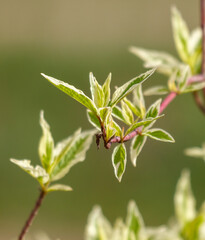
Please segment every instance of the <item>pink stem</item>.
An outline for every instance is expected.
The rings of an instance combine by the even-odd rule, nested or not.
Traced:
[[[159,113],[160,115],[173,100],[177,95],[177,93],[176,92],[172,92],[168,95],[167,96],[163,101],[161,104]]]

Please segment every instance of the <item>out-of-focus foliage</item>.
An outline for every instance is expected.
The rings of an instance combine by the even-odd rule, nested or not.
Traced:
[[[192,192],[190,180],[190,176],[189,171],[185,170],[182,173],[177,185],[174,197],[175,216],[175,220],[169,224],[157,227],[147,227],[144,222],[142,217],[134,201],[130,201],[128,205],[127,215],[125,223],[120,217],[116,221],[113,227],[108,220],[104,216],[100,207],[99,206],[95,206],[90,214],[88,218],[88,222],[86,227],[85,236],[85,240],[205,240],[205,203],[203,203],[200,209],[196,211],[195,203],[195,199]]]
[[[185,154],[188,156],[198,158],[202,158],[205,162],[205,143],[203,143],[201,148],[199,147],[194,147],[188,148],[185,150]]]
[[[156,67],[158,72],[168,76],[167,86],[162,85],[158,86],[154,86],[144,91],[144,95],[161,95],[166,94],[169,92],[175,92],[179,94],[190,92],[197,91],[205,87],[205,82],[189,82],[189,77],[196,74],[199,74],[201,70],[202,52],[202,33],[200,28],[195,29],[190,33],[186,23],[179,12],[176,7],[172,7],[172,23],[173,35],[177,52],[180,58],[181,62],[177,59],[168,53],[160,51],[152,50],[148,50],[143,48],[135,47],[131,47],[130,51],[144,61],[144,67],[149,68]]]

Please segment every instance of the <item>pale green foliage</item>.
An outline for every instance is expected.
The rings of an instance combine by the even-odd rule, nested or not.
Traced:
[[[191,34],[187,26],[179,11],[174,7],[172,10],[172,25],[173,33],[176,49],[182,62],[181,62],[174,57],[167,53],[159,51],[148,50],[143,48],[135,47],[131,47],[130,51],[144,61],[144,66],[147,68],[151,68],[156,67],[158,72],[166,75],[168,78],[167,86],[154,86],[146,90],[145,91],[145,95],[161,95],[166,94],[170,91],[171,92],[175,92],[178,94],[190,92],[197,91],[205,87],[205,82],[197,83],[189,83],[188,80],[192,75],[199,74],[201,65],[202,53],[202,36],[201,29],[197,28]]]
[[[114,168],[114,172],[116,177],[120,182],[121,180],[123,175],[126,167],[127,160],[127,156],[126,149],[124,144],[119,144],[114,150],[112,156],[112,163]]]
[[[191,189],[190,181],[189,172],[183,171],[181,176],[178,182],[175,195],[175,204],[176,214],[175,221],[170,224],[157,227],[146,227],[144,223],[143,219],[135,203],[136,202],[131,201],[128,205],[128,209],[127,216],[125,223],[122,219],[117,219],[113,228],[111,225],[102,213],[100,207],[95,207],[90,214],[88,219],[88,223],[86,227],[85,236],[85,240],[155,240],[205,240],[205,205],[202,205],[202,208],[196,214],[195,207],[195,201]]]
[[[144,132],[143,131],[143,135],[145,135],[156,140],[166,142],[175,142],[173,138],[170,134],[165,131],[161,129],[155,128],[148,130]]]
[[[195,218],[196,214],[195,207],[195,201],[194,197],[192,193],[190,181],[190,176],[189,172],[185,171],[183,171],[180,180],[178,181],[175,195],[174,199],[175,205],[175,210],[177,218],[181,226],[183,226],[187,223],[191,221]]]
[[[55,191],[72,191],[71,187],[67,186],[68,185],[57,184],[49,186],[52,181],[58,180],[64,177],[68,173],[72,166],[85,159],[86,153],[89,148],[92,141],[93,134],[96,132],[92,130],[81,132],[81,129],[77,130],[73,135],[62,141],[58,143],[54,147],[54,141],[51,134],[49,125],[44,118],[43,112],[41,110],[40,119],[40,123],[43,132],[42,136],[40,140],[39,149],[39,154],[41,161],[42,166],[38,166],[34,167],[31,165],[29,160],[19,160],[11,159],[11,163],[12,162],[17,165],[37,180],[40,184],[44,191],[48,192]]]
[[[148,134],[146,135],[157,140],[172,142],[175,140],[167,133],[165,131],[161,130],[156,133],[156,131],[151,134],[152,130],[149,130],[159,117],[161,99],[158,100],[151,105],[147,111],[142,90],[142,83],[154,73],[155,68],[152,69],[132,79],[116,89],[111,98],[110,84],[111,80],[111,74],[109,74],[103,85],[100,85],[92,73],[89,74],[90,88],[92,99],[87,96],[80,90],[69,84],[51,77],[41,74],[49,81],[58,88],[82,104],[87,108],[87,116],[88,120],[97,130],[102,132],[98,136],[97,143],[99,147],[99,138],[102,137],[105,145],[110,143],[113,138],[118,137],[118,143],[123,142],[126,137],[128,138],[131,133],[143,135]],[[52,163],[49,170],[53,170],[50,176],[52,180],[57,180],[66,174],[75,161],[75,154],[70,157],[74,160],[69,160],[70,154],[67,158],[67,153],[61,161],[54,156],[52,159],[42,161],[46,163],[50,161]],[[112,157],[112,162],[114,167],[115,175],[120,182],[125,171],[127,158],[126,149],[124,144],[121,144],[115,148]],[[137,158],[145,142],[141,143],[135,143],[131,145],[131,161],[135,167]],[[127,129],[118,125],[114,118],[124,123],[128,126]],[[132,101],[126,97],[131,91],[133,95]],[[47,155],[53,156],[53,152],[48,147],[48,151]],[[67,164],[68,161],[70,164],[61,171],[61,167]],[[46,124],[43,129],[50,129]],[[75,136],[71,141],[75,143]],[[44,152],[40,155],[46,155]],[[120,102],[120,106],[116,105]],[[58,161],[58,165],[54,166]],[[154,134],[158,136],[153,137]],[[68,141],[68,147],[69,145],[69,139]]]
[[[136,166],[137,158],[141,151],[147,139],[147,136],[143,135],[138,135],[134,137],[131,144],[130,149],[130,155],[131,161],[134,166]]]
[[[203,143],[201,148],[199,147],[194,147],[186,149],[185,152],[186,155],[191,157],[202,158],[205,162],[205,143]]]
[[[38,180],[40,184],[44,184],[48,182],[49,180],[49,176],[45,169],[42,167],[38,165],[35,167],[34,167],[29,163],[32,161],[28,160],[22,160],[10,159],[12,163],[16,164],[18,166],[29,174],[33,177]]]
[[[44,77],[55,86],[68,95],[79,102],[87,108],[91,110],[92,112],[97,113],[97,109],[93,101],[83,93],[84,92],[80,90],[69,84],[54,78],[46,75],[42,73],[43,78]]]
[[[46,122],[44,118],[44,114],[43,111],[41,111],[40,116],[40,123],[42,130],[43,134],[40,140],[39,147],[39,154],[41,162],[43,167],[47,170],[49,167],[53,162],[54,158],[53,159],[54,141],[50,131],[50,127],[47,122]]]

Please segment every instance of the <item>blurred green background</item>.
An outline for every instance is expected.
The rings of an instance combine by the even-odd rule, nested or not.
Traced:
[[[191,29],[199,24],[199,1],[189,0],[166,0],[143,0],[79,1],[69,0],[20,1],[1,0],[0,15],[0,72],[1,86],[0,103],[1,111],[0,126],[1,140],[0,209],[0,239],[11,239],[18,235],[38,195],[38,185],[32,178],[15,166],[10,163],[9,158],[24,159],[31,159],[35,165],[39,163],[37,148],[41,133],[39,122],[39,113],[42,108],[45,112],[45,117],[51,126],[54,138],[56,142],[71,134],[80,126],[84,129],[91,128],[86,118],[85,110],[82,106],[59,91],[40,76],[41,72],[50,75],[74,85],[89,94],[89,84],[88,75],[91,70],[102,84],[110,71],[112,74],[112,90],[143,71],[142,63],[127,50],[129,46],[134,45],[152,49],[158,49],[168,51],[176,55],[173,42],[170,21],[170,6],[175,5],[180,9]],[[174,214],[173,203],[173,195],[176,183],[182,169],[187,168],[191,170],[192,182],[193,189],[199,206],[205,197],[204,189],[205,175],[204,161],[183,156],[183,149],[190,146],[199,146],[205,139],[204,117],[196,107],[190,94],[178,97],[166,111],[166,116],[158,121],[158,125],[171,133],[176,140],[176,144],[167,144],[149,140],[139,158],[136,169],[128,162],[126,171],[121,184],[115,179],[111,162],[111,152],[104,149],[97,150],[94,142],[87,155],[86,161],[74,167],[62,181],[73,187],[74,191],[67,193],[51,193],[45,200],[39,214],[30,231],[30,236],[38,230],[46,231],[52,238],[78,240],[83,239],[84,229],[86,223],[87,215],[95,204],[101,205],[104,213],[112,222],[119,216],[125,217],[127,204],[130,199],[135,199],[147,225],[159,225],[167,222],[168,218]],[[160,75],[156,74],[145,83],[145,87],[165,81]],[[147,98],[147,107],[155,98]]]

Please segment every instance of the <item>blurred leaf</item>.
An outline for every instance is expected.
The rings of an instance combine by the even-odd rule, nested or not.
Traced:
[[[111,73],[110,73],[107,78],[105,82],[105,84],[104,82],[102,89],[103,87],[104,97],[104,106],[108,106],[108,104],[110,100],[110,89],[111,75],[112,77]]]
[[[192,157],[201,158],[205,161],[205,143],[203,143],[202,146],[202,148],[196,147],[189,148],[185,150],[185,154],[188,156]]]
[[[85,235],[85,239],[88,240],[109,240],[111,239],[112,229],[111,225],[103,215],[100,207],[96,206],[95,206],[92,211],[89,215],[88,218],[88,222],[86,228]]]
[[[143,132],[143,135],[145,135],[151,138],[159,141],[168,142],[173,142],[171,143],[175,142],[175,141],[171,135],[164,130],[156,128],[152,128],[154,129],[151,129],[145,132]]]
[[[196,215],[195,206],[195,200],[192,191],[190,181],[190,175],[188,171],[183,171],[179,180],[177,184],[176,190],[174,198],[175,207],[175,211],[177,218],[178,221],[181,227],[184,227],[186,224],[194,219]]]
[[[179,64],[180,64],[178,60],[169,54],[165,52],[152,50],[149,50],[137,47],[132,47],[131,46],[130,51],[144,61],[144,67],[146,68],[150,68],[157,67],[156,71],[169,76],[170,75],[171,75],[173,71],[178,68]]]
[[[116,148],[115,146],[113,153],[112,154],[112,162],[114,169],[115,175],[116,177],[119,181],[120,182],[125,171],[127,161],[127,157],[125,145],[122,143],[123,144],[119,144]]]
[[[200,215],[195,218],[195,219],[190,222],[188,222],[185,226],[182,231],[182,235],[185,240],[200,240],[199,235],[199,229],[203,222],[204,222],[204,217]]]
[[[113,95],[111,102],[109,104],[110,107],[112,107],[114,106],[127,95],[132,91],[133,91],[136,86],[142,83],[154,73],[155,69],[152,69],[134,78],[123,85],[116,90]]]
[[[168,87],[160,86],[156,86],[152,87],[144,91],[144,95],[146,96],[157,95],[163,95],[168,93],[170,91],[166,88]]]
[[[180,92],[183,92],[187,85],[188,79],[191,75],[190,69],[189,66],[185,66],[183,70],[181,71],[181,75],[178,79],[178,84]]]
[[[183,92],[184,93],[186,93],[200,90],[204,88],[205,88],[205,82],[202,82],[198,83],[193,83],[187,86]]]
[[[84,92],[80,90],[69,84],[46,75],[42,73],[41,75],[44,77],[55,86],[68,95],[79,102],[87,108],[96,114],[98,113],[97,109],[93,101],[83,93]]]
[[[49,180],[49,176],[46,172],[45,169],[40,166],[33,167],[30,163],[32,161],[28,160],[22,160],[10,159],[10,161],[18,166],[29,174],[37,180],[38,180],[40,184],[44,184],[48,182]]]
[[[129,240],[136,240],[141,239],[140,234],[141,231],[144,230],[144,223],[141,215],[134,201],[131,201],[128,205],[128,210],[126,222],[126,225],[128,228],[126,239]]]
[[[172,10],[172,24],[173,32],[175,43],[175,45],[179,55],[183,62],[188,63],[189,59],[189,52],[188,48],[189,36],[189,31],[187,25],[179,12],[176,7],[173,7]]]
[[[141,151],[147,139],[147,136],[140,135],[136,135],[133,139],[130,147],[130,153],[131,161],[134,166],[136,166],[137,158]]]
[[[87,117],[89,122],[96,128],[100,131],[101,131],[101,128],[99,120],[96,115],[97,114],[95,114],[89,110],[87,110]]]
[[[104,106],[104,92],[102,88],[98,83],[96,79],[93,75],[93,73],[90,73],[89,77],[90,81],[90,87],[92,98],[92,99],[94,102],[96,106],[97,107],[99,108]]]
[[[95,131],[91,130],[92,131],[86,131],[82,132],[78,131],[71,137],[63,141],[58,144],[55,150],[56,154],[55,156],[56,156],[51,172],[51,179],[52,181],[57,180],[62,178],[69,172],[70,168],[79,162],[80,162],[84,161],[86,154],[86,153],[90,146],[92,142],[92,138]]]
[[[40,116],[40,123],[43,133],[43,134],[40,140],[39,147],[39,155],[41,160],[42,166],[46,169],[44,170],[48,170],[54,159],[53,157],[54,141],[50,131],[50,127],[46,121],[45,121],[44,117],[44,113],[45,112],[41,111]]]
[[[125,238],[125,236],[127,228],[123,222],[123,220],[122,219],[118,219],[115,221],[115,225],[114,226],[111,240],[122,240],[120,239],[124,240]]]
[[[69,186],[61,184],[53,184],[55,185],[51,185],[47,190],[47,192],[58,191],[72,191],[72,188]]]

